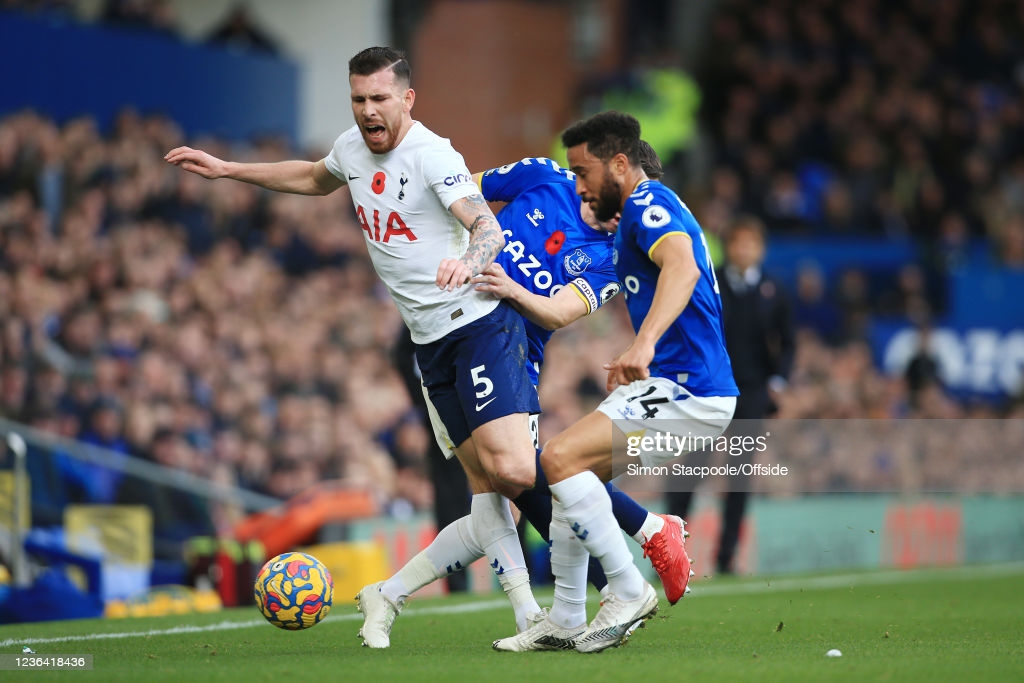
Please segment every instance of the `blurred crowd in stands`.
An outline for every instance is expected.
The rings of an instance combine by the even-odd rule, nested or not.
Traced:
[[[419,467],[429,434],[409,412],[411,403],[388,355],[399,332],[400,319],[366,259],[361,232],[342,193],[318,199],[267,193],[242,183],[210,183],[164,163],[166,151],[184,142],[181,131],[169,120],[124,114],[106,138],[87,117],[59,126],[30,112],[0,120],[0,319],[2,326],[0,413],[50,431],[285,499],[325,478],[343,477],[378,489],[384,501],[399,498],[424,508],[431,500]],[[206,139],[201,145],[228,158],[278,159],[291,153],[270,140],[239,151]],[[104,502],[116,500],[118,492],[94,480],[83,482],[82,499]]]
[[[701,60],[702,118],[710,139],[711,170],[686,195],[706,230],[720,233],[738,211],[760,215],[772,235],[838,236],[867,234],[916,241],[924,257],[897,275],[892,297],[869,303],[885,312],[922,316],[943,305],[934,278],[967,259],[973,240],[986,239],[992,264],[1024,269],[1024,5],[1008,0],[909,0],[905,2],[816,0],[722,0],[712,20],[708,47]],[[864,296],[864,274],[855,272],[836,286],[836,299],[848,307]],[[800,285],[810,292],[819,286],[812,271]],[[839,336],[856,338],[859,328],[856,324]]]
[[[322,156],[325,149],[303,154],[272,138],[230,148],[217,139],[187,140],[172,120],[125,111],[109,133],[85,117],[58,124],[28,111],[0,119],[0,414],[35,427],[282,499],[324,479],[342,478],[372,487],[393,513],[430,508],[432,492],[424,470],[430,435],[413,407],[390,357],[402,323],[366,259],[362,235],[344,190],[322,199],[268,193],[241,183],[203,180],[165,164],[163,154],[186,141],[221,157],[253,161]],[[864,319],[882,311],[925,318],[936,305],[927,286],[927,269],[950,267],[972,238],[986,241],[994,264],[1024,269],[1024,50],[1024,4],[986,0],[923,0],[891,4],[880,0],[724,0],[715,16],[702,82],[704,117],[713,148],[712,170],[682,192],[710,235],[721,235],[734,217],[750,212],[763,218],[771,235],[877,235],[918,240],[936,260],[907,266],[894,277],[898,287],[888,299],[870,301],[856,269],[830,284],[811,268],[801,274],[792,298],[800,331],[796,367],[787,392],[775,397],[781,417],[995,417],[995,408],[957,403],[944,392],[927,357],[908,378],[881,375],[860,333]],[[555,335],[548,352],[541,390],[543,439],[590,411],[605,396],[603,363],[627,345],[631,332],[620,300],[605,311]],[[125,498],[116,484],[66,471],[80,501],[111,502]],[[167,28],[166,2],[109,2],[108,20],[127,21],[124,12],[145,6],[145,21]],[[71,3],[0,1],[0,7],[66,6]]]

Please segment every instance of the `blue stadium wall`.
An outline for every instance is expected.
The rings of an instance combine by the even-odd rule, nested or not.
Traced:
[[[990,245],[979,240],[966,249],[961,263],[934,283],[940,291],[944,306],[932,321],[933,333],[932,350],[936,354],[947,389],[958,398],[997,401],[1005,401],[1024,392],[1024,295],[1024,271],[1001,266],[993,261]],[[812,265],[820,270],[827,282],[834,286],[845,269],[855,268],[864,273],[871,296],[895,284],[897,271],[905,264],[919,264],[927,269],[927,255],[914,241],[873,237],[823,238],[775,237],[770,241],[765,263],[765,270],[778,278],[792,295],[795,290],[797,273],[804,265]],[[904,316],[876,316],[866,331],[877,365],[888,373],[901,374],[918,345],[918,332],[913,323]]]
[[[243,52],[222,47],[185,42],[177,38],[145,31],[78,23],[58,17],[26,15],[0,11],[0,63],[4,64],[3,86],[0,90],[0,116],[30,108],[62,122],[81,115],[93,115],[103,130],[108,130],[120,110],[131,106],[142,114],[163,113],[177,121],[190,137],[208,134],[235,140],[267,135],[282,136],[294,144],[299,138],[299,67],[286,59]]]

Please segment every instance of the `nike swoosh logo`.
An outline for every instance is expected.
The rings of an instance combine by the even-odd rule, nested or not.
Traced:
[[[498,397],[491,397],[493,398],[487,401],[482,404],[476,404],[475,408],[477,412],[481,411],[484,408],[490,403],[494,401]]]
[[[351,181],[357,179],[359,179],[359,176],[354,176],[350,174],[348,176],[348,180]]]

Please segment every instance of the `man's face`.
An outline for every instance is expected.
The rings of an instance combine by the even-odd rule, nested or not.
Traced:
[[[751,267],[760,265],[765,253],[765,245],[757,232],[749,229],[738,229],[730,237],[726,246],[726,254],[728,261],[741,271]]]
[[[610,172],[607,164],[591,154],[585,143],[567,149],[569,167],[576,175],[576,192],[590,207],[598,221],[605,223],[613,220],[622,207],[622,184],[616,180]]]
[[[411,124],[410,113],[414,98],[414,92],[396,80],[393,71],[384,69],[368,76],[350,75],[351,100],[353,115],[367,147],[376,155],[388,152],[395,148]]]

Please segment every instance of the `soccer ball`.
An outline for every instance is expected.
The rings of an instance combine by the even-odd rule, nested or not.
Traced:
[[[320,622],[331,610],[333,595],[333,581],[325,565],[311,555],[298,552],[288,552],[270,559],[262,568],[257,576],[254,588],[254,599],[262,615],[273,625],[286,630],[299,630],[309,628]]]

